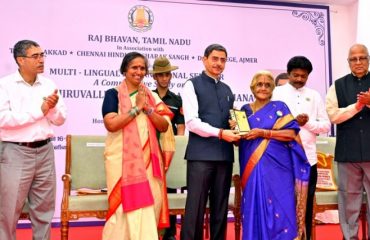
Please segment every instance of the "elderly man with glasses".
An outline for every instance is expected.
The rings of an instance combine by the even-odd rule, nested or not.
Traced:
[[[56,180],[54,160],[54,149],[51,139],[54,135],[52,125],[62,125],[66,118],[66,109],[55,85],[52,81],[40,75],[44,70],[44,53],[36,42],[28,40],[22,40],[14,45],[13,54],[19,70],[0,79],[0,140],[2,141],[0,161],[0,239],[15,240],[17,223],[23,206],[27,198],[29,205],[29,212],[33,230],[33,239],[42,240],[50,239],[51,222],[54,214],[56,189]]]
[[[364,191],[368,192],[367,197],[368,210],[370,207],[370,150],[369,146],[370,138],[370,90],[369,57],[369,53],[367,47],[361,44],[355,44],[349,49],[348,62],[351,73],[335,81],[328,91],[326,98],[326,108],[330,121],[337,126],[337,137],[335,151],[335,160],[338,164],[338,185],[339,219],[343,235],[345,239],[358,239],[359,219],[360,210]],[[370,215],[367,214],[368,225],[370,222]]]

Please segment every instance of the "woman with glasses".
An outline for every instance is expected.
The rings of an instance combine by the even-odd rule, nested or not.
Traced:
[[[303,239],[304,233],[304,219],[310,167],[302,146],[300,145],[298,133],[300,129],[298,123],[291,114],[287,106],[282,101],[271,101],[272,93],[275,87],[273,77],[270,72],[260,71],[255,74],[252,80],[250,88],[255,98],[254,102],[243,106],[241,110],[246,112],[251,130],[241,138],[239,145],[239,155],[241,171],[241,178],[243,190],[242,199],[243,239],[247,240],[252,239],[258,240],[283,239],[289,240],[296,239]],[[231,121],[231,127],[235,126],[235,122]]]

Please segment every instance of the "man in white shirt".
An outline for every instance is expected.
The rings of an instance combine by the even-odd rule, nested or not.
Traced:
[[[273,100],[280,100],[286,103],[299,124],[301,129],[299,134],[301,138],[304,149],[311,166],[310,177],[306,210],[306,229],[307,239],[310,239],[313,214],[313,202],[317,180],[317,165],[316,142],[316,135],[329,132],[331,125],[327,115],[325,107],[320,95],[317,91],[309,88],[305,86],[309,75],[313,69],[310,61],[305,56],[295,56],[288,61],[287,68],[287,72],[289,76],[289,83],[276,88],[273,93]]]
[[[16,240],[16,227],[21,211],[26,199],[29,203],[29,212],[33,230],[33,239],[42,240],[50,239],[51,222],[54,214],[56,189],[56,181],[54,159],[54,148],[50,139],[54,136],[52,125],[62,125],[66,118],[66,109],[55,85],[52,81],[40,75],[44,70],[44,53],[36,42],[28,40],[22,40],[15,44],[13,54],[19,69],[14,73],[0,79],[0,139],[2,143],[2,153],[0,157],[0,239]]]

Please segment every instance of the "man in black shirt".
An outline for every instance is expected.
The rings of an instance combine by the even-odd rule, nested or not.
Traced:
[[[153,70],[149,73],[153,74],[153,78],[157,84],[157,88],[154,90],[159,96],[166,105],[170,108],[174,115],[172,122],[173,131],[175,135],[184,135],[185,129],[184,118],[182,110],[182,100],[180,96],[170,91],[169,87],[172,76],[171,71],[178,69],[178,66],[172,66],[168,59],[165,57],[159,57],[155,59],[153,66]],[[166,229],[163,240],[175,240],[176,232],[176,216],[170,216],[170,227]],[[176,189],[167,188],[167,192],[172,193],[176,193]]]

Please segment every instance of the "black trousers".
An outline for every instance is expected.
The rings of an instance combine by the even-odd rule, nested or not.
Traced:
[[[306,224],[306,230],[307,238],[305,239],[311,239],[311,232],[313,217],[313,204],[316,187],[317,179],[317,164],[314,165],[310,167],[310,176],[309,183],[307,200],[306,211],[306,216],[305,220]]]
[[[187,196],[185,213],[183,225],[181,231],[181,240],[203,240],[203,234],[204,216],[208,198],[209,198],[210,208],[210,240],[225,240],[226,236],[227,218],[228,200],[231,183],[231,179],[233,163],[230,161],[193,161],[187,160],[187,185],[188,191]]]

